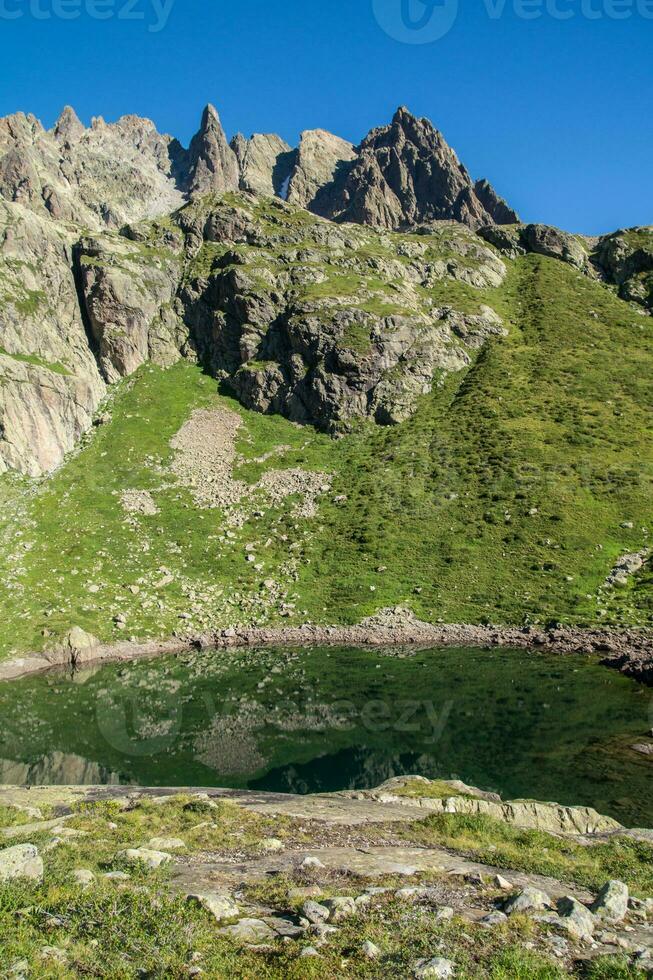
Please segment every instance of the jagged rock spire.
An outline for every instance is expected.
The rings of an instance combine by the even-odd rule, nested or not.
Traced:
[[[230,190],[237,190],[239,185],[239,175],[237,158],[227,141],[217,111],[212,104],[208,104],[203,113],[200,129],[191,142],[189,150],[188,191],[193,196],[215,191],[220,193]]]

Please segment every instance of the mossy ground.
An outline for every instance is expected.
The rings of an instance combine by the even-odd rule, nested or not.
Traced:
[[[337,442],[280,418],[245,412],[196,367],[183,363],[167,371],[147,366],[113,392],[113,422],[92,433],[65,467],[37,486],[4,476],[0,530],[5,542],[0,561],[5,587],[1,654],[42,647],[76,623],[107,641],[117,635],[111,619],[124,613],[130,634],[140,637],[170,635],[188,609],[188,590],[223,595],[212,625],[227,626],[249,620],[229,594],[259,594],[262,580],[290,557],[299,558],[294,615],[283,621],[354,622],[382,607],[405,602],[427,621],[512,623],[558,621],[582,624],[652,624],[651,571],[642,571],[627,588],[604,594],[600,589],[618,557],[650,546],[653,437],[647,410],[652,400],[653,331],[650,322],[602,287],[561,263],[534,255],[511,262],[506,282],[499,289],[481,290],[446,282],[437,288],[492,303],[508,324],[510,336],[487,344],[466,374],[452,375],[421,401],[412,419],[388,429],[365,423]],[[255,482],[265,467],[300,466],[333,474],[333,491],[312,520],[295,518],[290,500],[243,527],[226,543],[222,513],[196,509],[187,490],[174,485],[166,468],[171,458],[170,440],[196,407],[222,404],[241,414],[239,477]],[[126,519],[119,498],[123,489],[155,490],[159,515],[138,519],[138,533]],[[127,589],[139,580],[152,584],[164,566],[175,578],[150,607]],[[249,540],[268,542],[263,576],[243,562],[243,546]],[[250,462],[281,445],[291,447],[265,464]]]

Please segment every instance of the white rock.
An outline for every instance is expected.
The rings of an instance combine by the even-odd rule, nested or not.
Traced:
[[[72,872],[71,876],[77,884],[85,888],[90,886],[95,880],[95,874],[89,870],[83,869],[79,869]]]
[[[240,910],[231,897],[225,894],[213,893],[202,893],[200,894],[191,894],[187,896],[187,901],[194,904],[199,904],[211,914],[219,924],[220,923],[236,918],[240,917]]]
[[[379,947],[369,940],[363,943],[361,950],[362,955],[368,959],[375,960],[381,957],[382,953]]]
[[[550,897],[544,892],[532,886],[527,886],[523,891],[509,899],[506,904],[504,910],[507,915],[532,911],[539,911],[553,906]]]
[[[184,841],[178,838],[153,837],[148,843],[147,847],[155,851],[163,851],[163,852],[179,850],[186,848],[186,845]]]
[[[446,980],[454,976],[455,966],[451,961],[440,957],[429,959],[422,959],[415,964],[413,971],[416,980],[428,980],[428,978],[435,978],[435,980]]]
[[[168,853],[162,852],[141,847],[136,849],[129,849],[119,852],[118,857],[123,859],[129,864],[135,865],[140,863],[144,864],[151,869],[155,869],[172,861],[172,856]]]
[[[36,847],[30,844],[21,844],[0,851],[0,881],[7,881],[22,878],[38,881],[43,880],[43,862]]]
[[[498,873],[493,879],[493,883],[495,887],[505,891],[509,891],[513,889],[513,884],[505,878]]]
[[[276,934],[263,920],[245,918],[240,920],[235,924],[224,928],[220,930],[220,934],[230,937],[244,943],[256,944],[267,943],[277,938]]]
[[[307,856],[301,861],[300,867],[307,869],[322,869],[326,866],[317,858],[312,856]]]
[[[596,922],[592,913],[583,905],[570,895],[558,901],[558,910],[560,918],[559,923],[572,937],[586,941],[591,941],[596,927]]]
[[[322,904],[329,910],[329,922],[339,922],[356,914],[357,909],[354,899],[348,896],[346,897],[340,897],[324,900]]]
[[[65,964],[67,960],[66,952],[62,948],[51,946],[44,946],[40,952],[41,958],[45,960],[51,960],[60,964]]]

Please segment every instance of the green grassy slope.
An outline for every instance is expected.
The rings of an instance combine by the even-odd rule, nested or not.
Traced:
[[[511,335],[489,343],[466,374],[453,375],[421,401],[415,416],[391,429],[363,423],[351,434],[337,441],[279,418],[250,414],[216,390],[216,382],[185,362],[167,371],[148,367],[114,391],[111,423],[93,431],[65,467],[37,485],[6,475],[0,482],[0,576],[3,583],[0,655],[43,647],[77,623],[102,638],[166,635],[174,630],[280,620],[279,608],[264,601],[262,581],[271,575],[284,581],[294,610],[284,621],[353,622],[383,606],[408,602],[419,616],[436,621],[653,623],[652,574],[641,573],[630,586],[601,599],[597,592],[619,556],[650,545],[653,436],[649,411],[653,393],[653,324],[606,289],[559,262],[534,255],[511,261],[504,285],[483,291],[456,283],[439,283],[432,296],[472,308],[487,300],[505,319]],[[196,407],[222,405],[240,414],[238,477],[255,483],[266,468],[299,466],[333,473],[333,490],[321,500],[316,518],[297,518],[290,499],[226,534],[220,510],[200,510],[167,469],[172,453],[168,442]],[[152,490],[159,514],[127,517],[119,502],[124,489]],[[263,558],[263,572],[245,561],[245,543],[253,543]],[[289,447],[265,462],[252,462],[279,446]],[[122,614],[127,632],[117,630],[113,618]]]

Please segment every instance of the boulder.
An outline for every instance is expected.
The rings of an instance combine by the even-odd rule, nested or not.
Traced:
[[[79,869],[72,872],[71,877],[75,882],[77,884],[84,888],[90,887],[96,879],[95,875],[92,871],[85,869]]]
[[[382,955],[382,950],[372,942],[368,940],[363,943],[361,949],[361,953],[366,959],[375,960],[379,959]]]
[[[356,914],[357,910],[356,904],[354,898],[350,897],[338,897],[324,900],[322,904],[329,912],[329,922],[336,923],[344,920]]]
[[[225,927],[219,930],[220,934],[231,938],[239,942],[246,944],[263,944],[271,942],[277,938],[277,934],[262,920],[250,918],[243,918],[235,924]]]
[[[238,918],[240,914],[240,909],[235,903],[231,896],[214,892],[205,892],[196,894],[188,894],[187,901],[192,904],[199,905],[212,915],[215,920],[219,923]]]
[[[506,903],[504,907],[504,912],[508,915],[538,911],[554,907],[551,898],[543,891],[532,886],[528,886],[519,893],[511,897]]]
[[[629,888],[619,880],[610,880],[601,890],[591,908],[592,913],[600,918],[615,922],[621,921],[626,917],[629,907]]]
[[[151,869],[156,869],[172,860],[172,856],[168,853],[142,847],[134,849],[127,849],[116,855],[128,864],[133,865],[143,864]]]
[[[573,897],[569,896],[559,900],[557,906],[560,919],[560,925],[574,938],[585,941],[591,941],[596,927],[596,921],[592,912]]]
[[[42,859],[39,855],[38,850],[33,844],[21,844],[0,851],[0,882],[4,882],[22,878],[38,882],[42,881],[44,868]]]
[[[455,976],[455,966],[452,961],[439,957],[431,959],[423,959],[418,961],[413,968],[413,976],[418,980],[447,980]]]
[[[154,837],[148,843],[147,847],[152,850],[157,851],[162,851],[166,852],[171,851],[181,850],[186,848],[186,844],[183,840],[176,838]]]
[[[322,904],[312,900],[307,900],[302,906],[301,910],[303,915],[310,923],[315,924],[328,921],[331,914],[331,908],[325,904]]]

